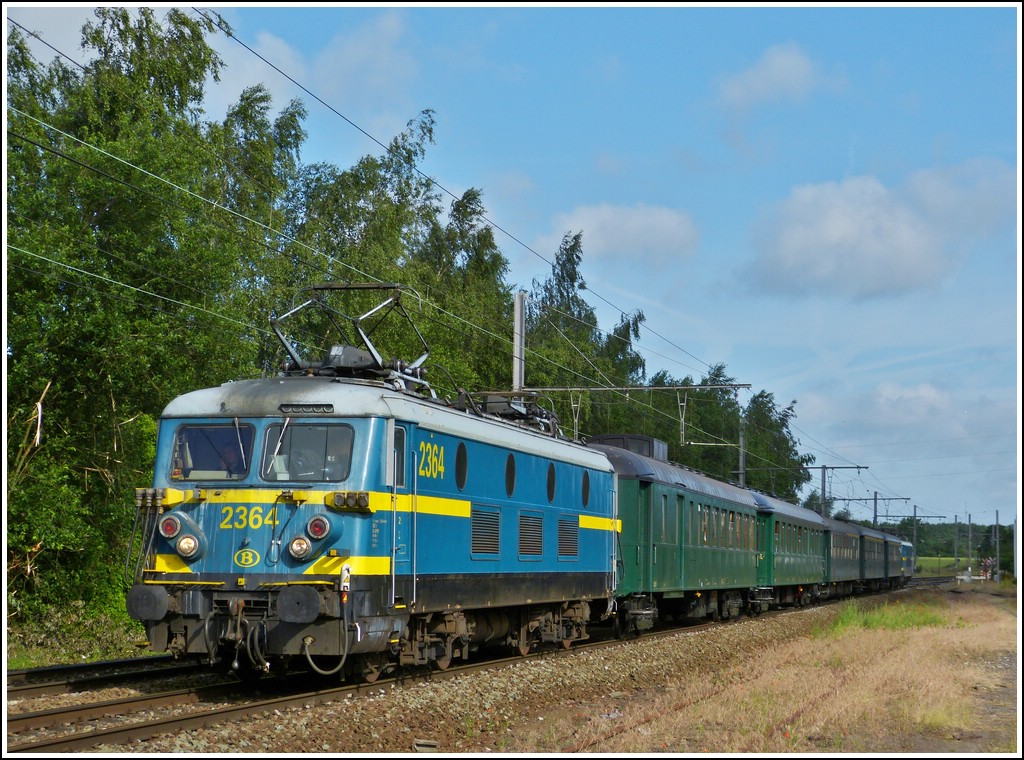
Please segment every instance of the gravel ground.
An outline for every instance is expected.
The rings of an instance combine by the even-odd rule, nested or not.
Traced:
[[[562,658],[537,658],[494,671],[400,687],[382,685],[378,695],[283,711],[220,726],[162,736],[131,745],[96,747],[94,753],[331,753],[379,753],[391,755],[419,752],[464,753],[512,753],[524,751],[519,737],[536,732],[546,719],[553,729],[556,717],[575,712],[581,720],[611,725],[626,710],[669,685],[701,678],[713,680],[716,691],[730,688],[729,678],[739,679],[743,669],[730,667],[770,652],[774,646],[808,635],[830,622],[840,609],[834,605],[793,610],[782,615],[747,619],[701,631],[683,632],[668,638],[636,640],[592,652],[581,651],[567,661]],[[998,710],[1016,712],[1016,658],[1012,652],[990,664],[1000,671],[1004,688],[991,697],[1000,699]],[[913,752],[986,752],[978,734],[976,743],[953,740],[942,746],[914,746]],[[571,735],[558,740],[571,745]],[[587,750],[601,752],[599,745]]]
[[[132,745],[102,745],[93,752],[216,753],[378,753],[401,754],[419,751],[457,752],[507,752],[518,729],[542,720],[549,711],[571,704],[587,704],[599,699],[610,714],[640,688],[653,688],[694,673],[722,670],[732,661],[804,634],[831,618],[835,607],[807,608],[776,617],[748,619],[704,631],[680,634],[666,639],[635,640],[610,649],[578,653],[568,666],[563,658],[530,659],[502,669],[469,676],[401,687],[382,686],[378,696],[283,711],[246,721],[155,738]]]

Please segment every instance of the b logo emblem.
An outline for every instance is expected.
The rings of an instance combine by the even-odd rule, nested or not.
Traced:
[[[244,567],[252,567],[259,563],[260,557],[259,553],[250,549],[240,549],[234,556],[233,560],[235,564]]]

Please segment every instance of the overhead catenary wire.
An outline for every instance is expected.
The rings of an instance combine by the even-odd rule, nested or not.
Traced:
[[[350,123],[353,127],[357,129],[372,140],[377,144],[383,147],[387,150],[387,147],[382,143],[353,122],[342,114],[337,111],[331,107],[315,95],[297,82],[279,69],[250,48],[243,43],[239,40],[232,34],[231,37],[237,42],[245,47],[254,55],[258,57],[266,63],[286,77],[295,84],[300,87],[312,97],[314,97],[316,100],[329,108],[341,118]],[[549,264],[552,263],[546,259],[531,248],[523,243],[517,238],[509,233],[498,225],[494,224],[491,220],[487,219],[489,224],[496,229],[509,236],[510,238],[518,243],[545,262]],[[591,290],[590,292],[597,298],[603,302],[614,308],[618,308],[616,306],[599,294]],[[612,380],[606,377],[602,377],[600,381],[594,381],[598,388],[603,384],[608,385],[612,384]],[[435,186],[442,190],[446,193],[454,198],[455,196],[446,189],[427,176],[428,181],[432,182]],[[438,314],[444,314],[451,317],[458,319],[457,315],[449,314],[442,309],[437,308]],[[465,324],[474,329],[482,330],[483,328],[472,324],[463,320],[464,324]],[[497,338],[501,337],[492,332],[486,331],[488,335]],[[702,361],[690,354],[683,349],[679,349],[690,356],[698,361]],[[656,335],[658,334],[656,333],[644,325],[644,329]],[[238,213],[231,210],[221,206],[222,209],[231,213]],[[338,261],[337,263],[346,266],[350,266],[345,262]],[[204,13],[201,9],[193,9],[198,13]],[[539,357],[545,361],[551,361],[543,357]],[[641,350],[647,350],[639,344],[636,344],[641,347]],[[250,221],[257,224],[261,224],[250,219]],[[320,255],[324,255],[318,251],[316,253]],[[218,23],[220,20],[219,14],[218,16]],[[269,231],[270,227],[265,226]],[[595,324],[594,328],[599,329]],[[618,336],[611,335],[616,338],[618,338]],[[427,175],[422,175],[421,171],[421,175],[425,177]],[[664,339],[662,335],[657,337],[661,337]],[[678,345],[674,347],[679,348]],[[566,367],[561,369],[567,369]],[[209,202],[213,201],[206,201]],[[434,306],[433,304],[430,305]]]

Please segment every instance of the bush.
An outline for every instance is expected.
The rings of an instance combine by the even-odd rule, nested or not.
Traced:
[[[148,652],[141,646],[146,640],[144,629],[140,623],[129,618],[126,612],[119,615],[106,612],[96,613],[87,609],[84,602],[78,601],[57,609],[53,607],[45,614],[35,616],[30,620],[21,620],[12,626],[9,620],[7,643],[7,665],[9,669],[15,669],[119,659],[142,656]]]

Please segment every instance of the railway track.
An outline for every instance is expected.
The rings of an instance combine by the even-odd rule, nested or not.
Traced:
[[[952,583],[956,582],[956,576],[926,577],[921,577],[917,576],[910,580],[908,586],[913,587],[917,587],[933,585],[942,585],[948,583]]]
[[[154,686],[161,682],[152,675],[160,669],[165,680],[173,669],[167,662],[160,668],[147,668],[145,663],[126,661],[113,666],[115,673],[100,673],[83,667],[42,669],[51,673],[51,682],[40,681],[41,673],[29,671],[9,673],[9,680],[35,681],[34,687],[50,689],[39,694],[60,695],[69,700],[66,704],[25,711],[13,709],[9,690],[6,727],[7,753],[49,753],[87,750],[101,745],[126,746],[163,734],[171,734],[237,721],[256,715],[385,693],[388,689],[409,687],[421,682],[470,675],[535,658],[570,657],[604,647],[629,646],[629,642],[615,638],[610,626],[594,627],[592,641],[565,650],[555,646],[532,653],[527,657],[499,657],[451,667],[447,670],[404,673],[396,678],[382,678],[372,684],[338,684],[334,679],[316,678],[312,690],[308,671],[279,679],[263,679],[254,683],[232,679],[223,683],[208,685],[209,675],[205,668],[207,685],[186,686],[162,691]],[[742,617],[731,621],[690,623],[662,627],[642,635],[645,640],[737,624],[750,618]],[[801,613],[801,609],[787,608],[767,613],[764,617]],[[131,688],[132,694],[111,693],[119,687]],[[103,678],[115,679],[116,687],[104,686]],[[182,677],[186,677],[195,664],[183,667]],[[97,663],[97,667],[111,669],[110,663]]]
[[[7,712],[7,753],[51,753],[86,750],[101,745],[124,745],[145,740],[160,734],[173,733],[236,721],[255,715],[380,693],[396,686],[405,688],[421,682],[470,675],[533,659],[570,656],[603,647],[628,646],[628,642],[615,639],[610,627],[597,629],[594,640],[567,650],[556,647],[542,649],[527,656],[500,656],[450,668],[444,671],[424,670],[381,679],[371,684],[328,684],[334,679],[316,678],[320,688],[308,689],[311,674],[304,672],[276,679],[265,679],[252,683],[236,680],[211,686],[193,686],[161,692],[96,699],[108,690],[82,691],[74,695],[82,699],[61,706],[20,713]],[[645,638],[652,640],[677,633],[682,629],[694,631],[723,624],[707,622],[666,628],[645,634]],[[77,678],[71,681],[82,686],[87,679]],[[98,683],[101,677],[93,676],[90,681]],[[60,693],[56,689],[46,693]]]
[[[6,691],[8,702],[26,700],[46,695],[85,691],[116,687],[123,684],[136,684],[142,681],[186,676],[193,673],[209,673],[209,667],[195,661],[181,662],[169,655],[70,665],[62,665],[33,669],[16,670],[7,672]]]

